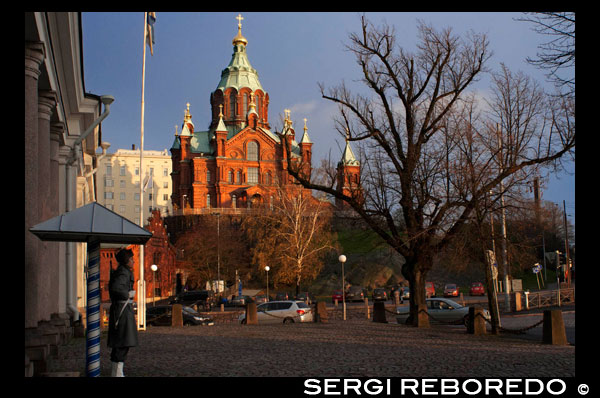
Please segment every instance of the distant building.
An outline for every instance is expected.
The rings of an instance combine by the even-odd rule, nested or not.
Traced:
[[[101,157],[98,163],[97,180],[97,194],[99,203],[118,214],[138,224],[140,220],[140,151],[132,146],[131,150],[119,149],[114,153]],[[166,149],[164,151],[144,150],[142,183],[147,185],[143,199],[144,215],[143,219],[145,225],[153,209],[159,209],[162,215],[172,214],[173,209],[171,204],[172,184],[171,179],[172,163],[171,158]],[[152,181],[148,180],[152,175]]]
[[[221,77],[216,89],[210,96],[212,118],[206,131],[196,130],[188,102],[180,132],[175,131],[175,138],[171,148],[172,160],[172,203],[177,215],[177,209],[188,209],[194,213],[207,213],[212,208],[244,209],[260,204],[270,205],[276,198],[275,190],[279,183],[282,187],[295,185],[309,195],[311,190],[303,189],[288,172],[288,153],[292,163],[299,167],[304,176],[310,176],[312,171],[312,144],[304,118],[303,133],[298,143],[289,110],[285,110],[284,125],[281,133],[272,131],[269,122],[269,96],[260,83],[257,72],[250,64],[246,50],[248,42],[241,32],[241,16],[238,16],[238,33],[233,39],[233,54],[230,62],[221,73]],[[342,167],[338,167],[338,189],[347,192],[357,185],[360,167],[347,142],[342,161]]]
[[[166,227],[159,210],[153,210],[149,219],[143,227],[152,233],[152,237],[144,246],[144,278],[146,282],[146,299],[149,303],[153,298],[167,297],[175,294],[177,274],[183,272],[177,269],[176,258],[176,250],[174,245],[170,243]],[[100,249],[100,279],[101,301],[106,302],[110,301],[108,286],[110,278],[110,270],[118,268],[118,263],[115,258],[116,253],[121,248],[116,245],[112,247],[105,247]],[[124,246],[134,251],[134,279],[139,280],[139,245]],[[155,275],[151,268],[153,264],[158,265]]]
[[[257,71],[251,66],[246,52],[247,40],[241,35],[241,22],[238,26],[238,33],[233,40],[233,54],[229,65],[223,70],[217,88],[210,96],[212,120],[207,131],[196,131],[188,103],[180,134],[176,131],[175,139],[171,149],[173,166],[173,192],[172,201],[174,208],[189,208],[195,210],[207,210],[213,207],[237,209],[272,203],[275,197],[275,190],[278,183],[282,185],[297,184],[287,172],[287,147],[293,162],[300,165],[308,176],[311,172],[312,143],[308,135],[306,124],[300,142],[295,141],[295,132],[287,109],[282,133],[283,139],[271,129],[268,118],[269,96],[260,83]]]

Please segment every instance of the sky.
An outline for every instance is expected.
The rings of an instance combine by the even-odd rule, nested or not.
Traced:
[[[173,144],[176,124],[180,133],[187,102],[197,130],[206,130],[210,121],[210,94],[216,89],[223,69],[229,64],[233,51],[232,39],[237,34],[238,14],[242,14],[242,34],[248,40],[247,53],[252,67],[257,70],[262,87],[270,95],[269,120],[272,130],[281,130],[283,110],[289,108],[299,142],[305,119],[313,146],[313,168],[331,154],[332,161],[338,162],[345,140],[335,132],[333,118],[337,113],[337,105],[321,97],[318,82],[331,88],[343,82],[352,88],[360,89],[360,70],[353,56],[346,48],[349,34],[360,30],[360,14],[355,12],[231,12],[160,13],[156,13],[154,56],[147,47],[145,73],[144,150],[169,150]],[[110,115],[102,122],[102,140],[110,143],[109,153],[140,146],[144,12],[113,13],[83,12],[82,17],[85,92],[100,95],[112,95],[116,99],[110,108]],[[548,38],[532,31],[532,24],[514,20],[524,15],[517,13],[494,13],[440,12],[436,13],[387,12],[365,14],[376,26],[385,22],[395,27],[398,43],[407,50],[414,50],[417,39],[417,26],[419,19],[439,29],[450,27],[460,36],[471,30],[487,34],[493,54],[488,63],[490,69],[498,71],[502,62],[514,72],[522,71],[550,90],[551,86],[545,79],[543,72],[528,64],[525,58],[536,56],[537,47]],[[552,175],[542,192],[542,199],[557,203],[562,209],[564,199],[569,220],[575,225],[575,166],[571,163],[567,173]],[[473,88],[484,93],[489,88],[489,78],[485,76]]]

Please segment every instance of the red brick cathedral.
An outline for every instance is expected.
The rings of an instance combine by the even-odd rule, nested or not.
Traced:
[[[233,53],[230,63],[222,72],[217,88],[210,96],[212,119],[207,131],[196,131],[188,102],[180,134],[175,130],[175,140],[171,149],[173,166],[172,176],[173,186],[172,201],[174,209],[189,208],[195,209],[222,208],[245,208],[260,204],[270,204],[276,197],[275,191],[278,183],[284,186],[295,184],[294,178],[287,173],[287,152],[284,145],[288,147],[292,162],[298,164],[306,176],[311,174],[312,143],[309,137],[305,118],[303,132],[298,144],[289,111],[285,109],[285,119],[281,136],[271,130],[269,122],[269,95],[263,88],[258,78],[258,73],[250,64],[246,51],[248,42],[241,32],[242,15],[238,15],[238,31],[233,40]],[[347,189],[347,183],[358,181],[358,164],[348,144],[338,168],[338,189]]]

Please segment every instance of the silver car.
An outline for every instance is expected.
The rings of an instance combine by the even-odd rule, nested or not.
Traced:
[[[311,308],[304,301],[294,301],[288,300],[286,301],[271,301],[257,305],[257,319],[259,324],[276,323],[313,322],[313,316]],[[246,315],[244,312],[238,319],[240,323],[245,324],[246,322]]]
[[[462,322],[467,326],[469,312],[469,308],[461,305],[452,300],[444,298],[428,298],[426,301],[427,309],[431,322],[440,321],[441,323]],[[405,306],[403,307],[397,307],[396,312],[397,316],[396,318],[398,323],[404,324],[409,316],[409,307]],[[489,311],[485,309],[483,309],[484,318],[489,321],[491,319]]]

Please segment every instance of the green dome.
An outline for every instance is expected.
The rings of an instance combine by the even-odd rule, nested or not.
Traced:
[[[253,92],[259,89],[263,91],[262,87],[258,78],[258,72],[251,66],[246,53],[246,45],[247,41],[241,35],[241,30],[234,40],[234,45],[232,58],[228,66],[221,72],[221,79],[217,87],[223,91],[228,88],[234,88],[238,91],[244,87],[250,88]],[[243,40],[241,40],[237,37],[240,36]]]

